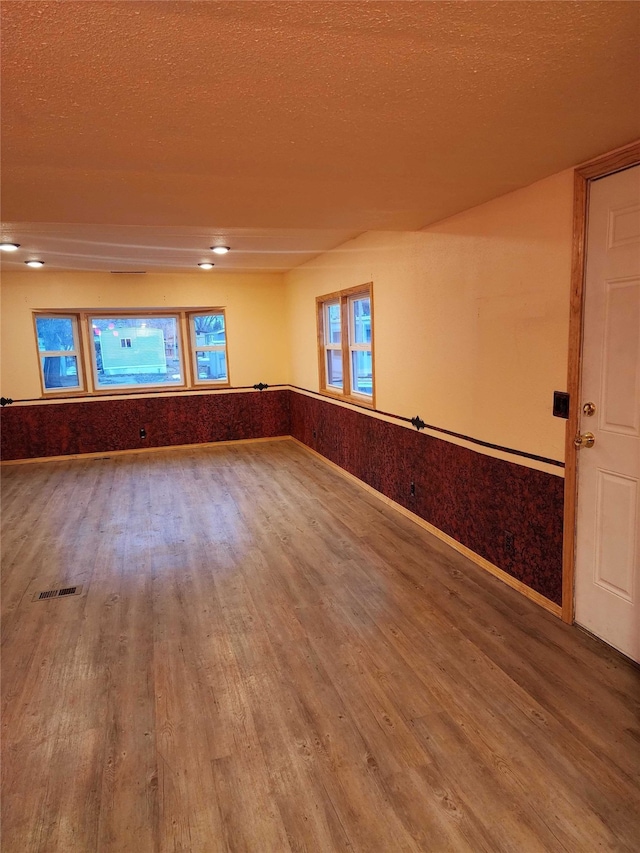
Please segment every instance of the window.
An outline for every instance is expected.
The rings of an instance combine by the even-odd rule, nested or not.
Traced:
[[[189,329],[192,353],[192,361],[194,377],[194,384],[228,384],[227,350],[225,317],[224,312],[220,311],[215,313],[195,313],[189,314]]]
[[[320,387],[322,393],[373,406],[374,396],[373,368],[372,309],[372,284],[361,286],[317,298]]]
[[[349,315],[349,346],[351,373],[351,385],[352,393],[363,394],[372,397],[373,389],[372,355],[371,304],[370,294],[351,297],[348,301]]]
[[[326,366],[326,383],[334,390],[343,390],[342,341],[341,306],[340,301],[325,303],[324,311],[326,334],[325,346],[326,352],[325,358]]]
[[[138,388],[142,386],[181,386],[185,385],[184,372],[180,355],[181,350],[179,338],[179,315],[116,316],[90,316],[89,320],[93,345],[91,349],[94,382],[96,390],[130,388]]]
[[[40,365],[40,374],[44,393],[65,393],[84,390],[82,363],[80,356],[78,329],[78,319],[76,315],[52,315],[40,314],[35,316],[35,326]]]
[[[101,313],[83,310],[73,314],[34,311],[34,319],[43,390],[44,394],[77,392],[88,393],[117,393],[129,391],[182,389],[204,386],[229,386],[226,319],[223,308],[203,308],[198,310],[178,309],[163,311],[112,311]]]

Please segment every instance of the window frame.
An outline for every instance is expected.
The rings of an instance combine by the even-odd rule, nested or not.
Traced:
[[[80,317],[78,313],[65,311],[43,311],[33,311],[33,325],[38,363],[38,369],[42,395],[45,399],[61,395],[66,396],[86,395],[87,391],[85,363],[81,330]],[[38,319],[67,319],[71,321],[74,344],[74,350],[40,350],[38,328]],[[46,381],[44,371],[44,359],[50,357],[75,357],[78,382],[77,386],[62,386],[54,388],[46,388]]]
[[[48,399],[57,396],[78,396],[89,397],[163,393],[203,390],[207,388],[232,388],[228,350],[228,326],[225,308],[217,306],[150,309],[146,308],[84,308],[71,311],[60,309],[36,309],[32,311],[33,325],[41,388],[41,398]],[[127,317],[138,318],[176,318],[176,341],[181,377],[181,382],[139,383],[128,385],[99,386],[92,324],[95,319],[118,319]],[[191,318],[195,315],[211,315],[222,314],[224,318],[227,377],[225,381],[199,381],[195,362],[195,335],[192,331]],[[71,319],[76,349],[72,351],[40,351],[37,322],[37,318]],[[80,386],[46,389],[43,370],[43,356],[75,356]],[[187,355],[194,352],[194,359]]]
[[[321,394],[370,408],[375,408],[374,312],[373,303],[373,282],[316,297],[319,380],[319,390]],[[370,395],[353,390],[353,375],[352,352],[365,351],[371,353],[372,391]],[[367,343],[355,343],[354,324],[352,320],[353,302],[368,297],[371,311],[371,341]],[[342,354],[342,365],[343,385],[342,389],[328,382],[327,373],[328,352],[332,350],[339,350]],[[333,304],[340,304],[341,343],[337,345],[328,343],[327,307]]]
[[[228,347],[228,330],[225,308],[210,308],[212,309],[190,310],[186,311],[186,318],[189,346],[191,355],[190,362],[192,374],[192,386],[199,388],[207,387],[212,388],[223,388],[230,387],[230,371]],[[194,318],[198,316],[210,316],[219,315],[223,317],[225,337],[224,344],[197,345]],[[226,371],[226,380],[200,379],[196,353],[204,351],[219,352],[223,351],[225,355]]]

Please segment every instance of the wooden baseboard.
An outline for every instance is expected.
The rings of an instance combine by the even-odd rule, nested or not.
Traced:
[[[230,440],[200,443],[148,447],[109,451],[108,450],[81,454],[75,454],[11,460],[4,460],[0,461],[0,466],[13,465],[83,459],[99,458],[165,451],[205,448],[212,448],[230,445],[240,445],[278,441],[291,440],[291,436],[285,435],[272,437],[245,439]]]
[[[562,618],[562,608],[558,605],[476,553],[392,499],[386,496],[297,439],[292,437],[293,441],[303,449],[329,466],[342,476],[350,480],[442,541],[486,571],[546,610],[558,618]]]

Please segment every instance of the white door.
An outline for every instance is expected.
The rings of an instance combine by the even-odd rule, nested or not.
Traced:
[[[583,444],[578,454],[578,491],[576,561],[576,622],[640,663],[640,165],[592,182],[590,191],[584,305],[584,338],[582,358],[581,434],[592,433],[596,439],[591,449]],[[590,402],[596,410],[589,416]]]

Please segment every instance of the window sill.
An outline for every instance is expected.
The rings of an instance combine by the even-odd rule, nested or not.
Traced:
[[[190,388],[187,390],[209,390],[231,388],[229,381],[221,382],[209,381],[211,382],[202,382],[196,383]]]
[[[375,403],[374,399],[369,397],[351,394],[351,395],[335,392],[330,389],[324,388],[320,388],[319,393],[332,399],[357,405],[364,408],[375,409]]]
[[[50,399],[55,399],[61,397],[83,397],[90,396],[86,389],[68,388],[62,387],[56,390],[48,389],[41,394],[41,399],[45,400]]]

